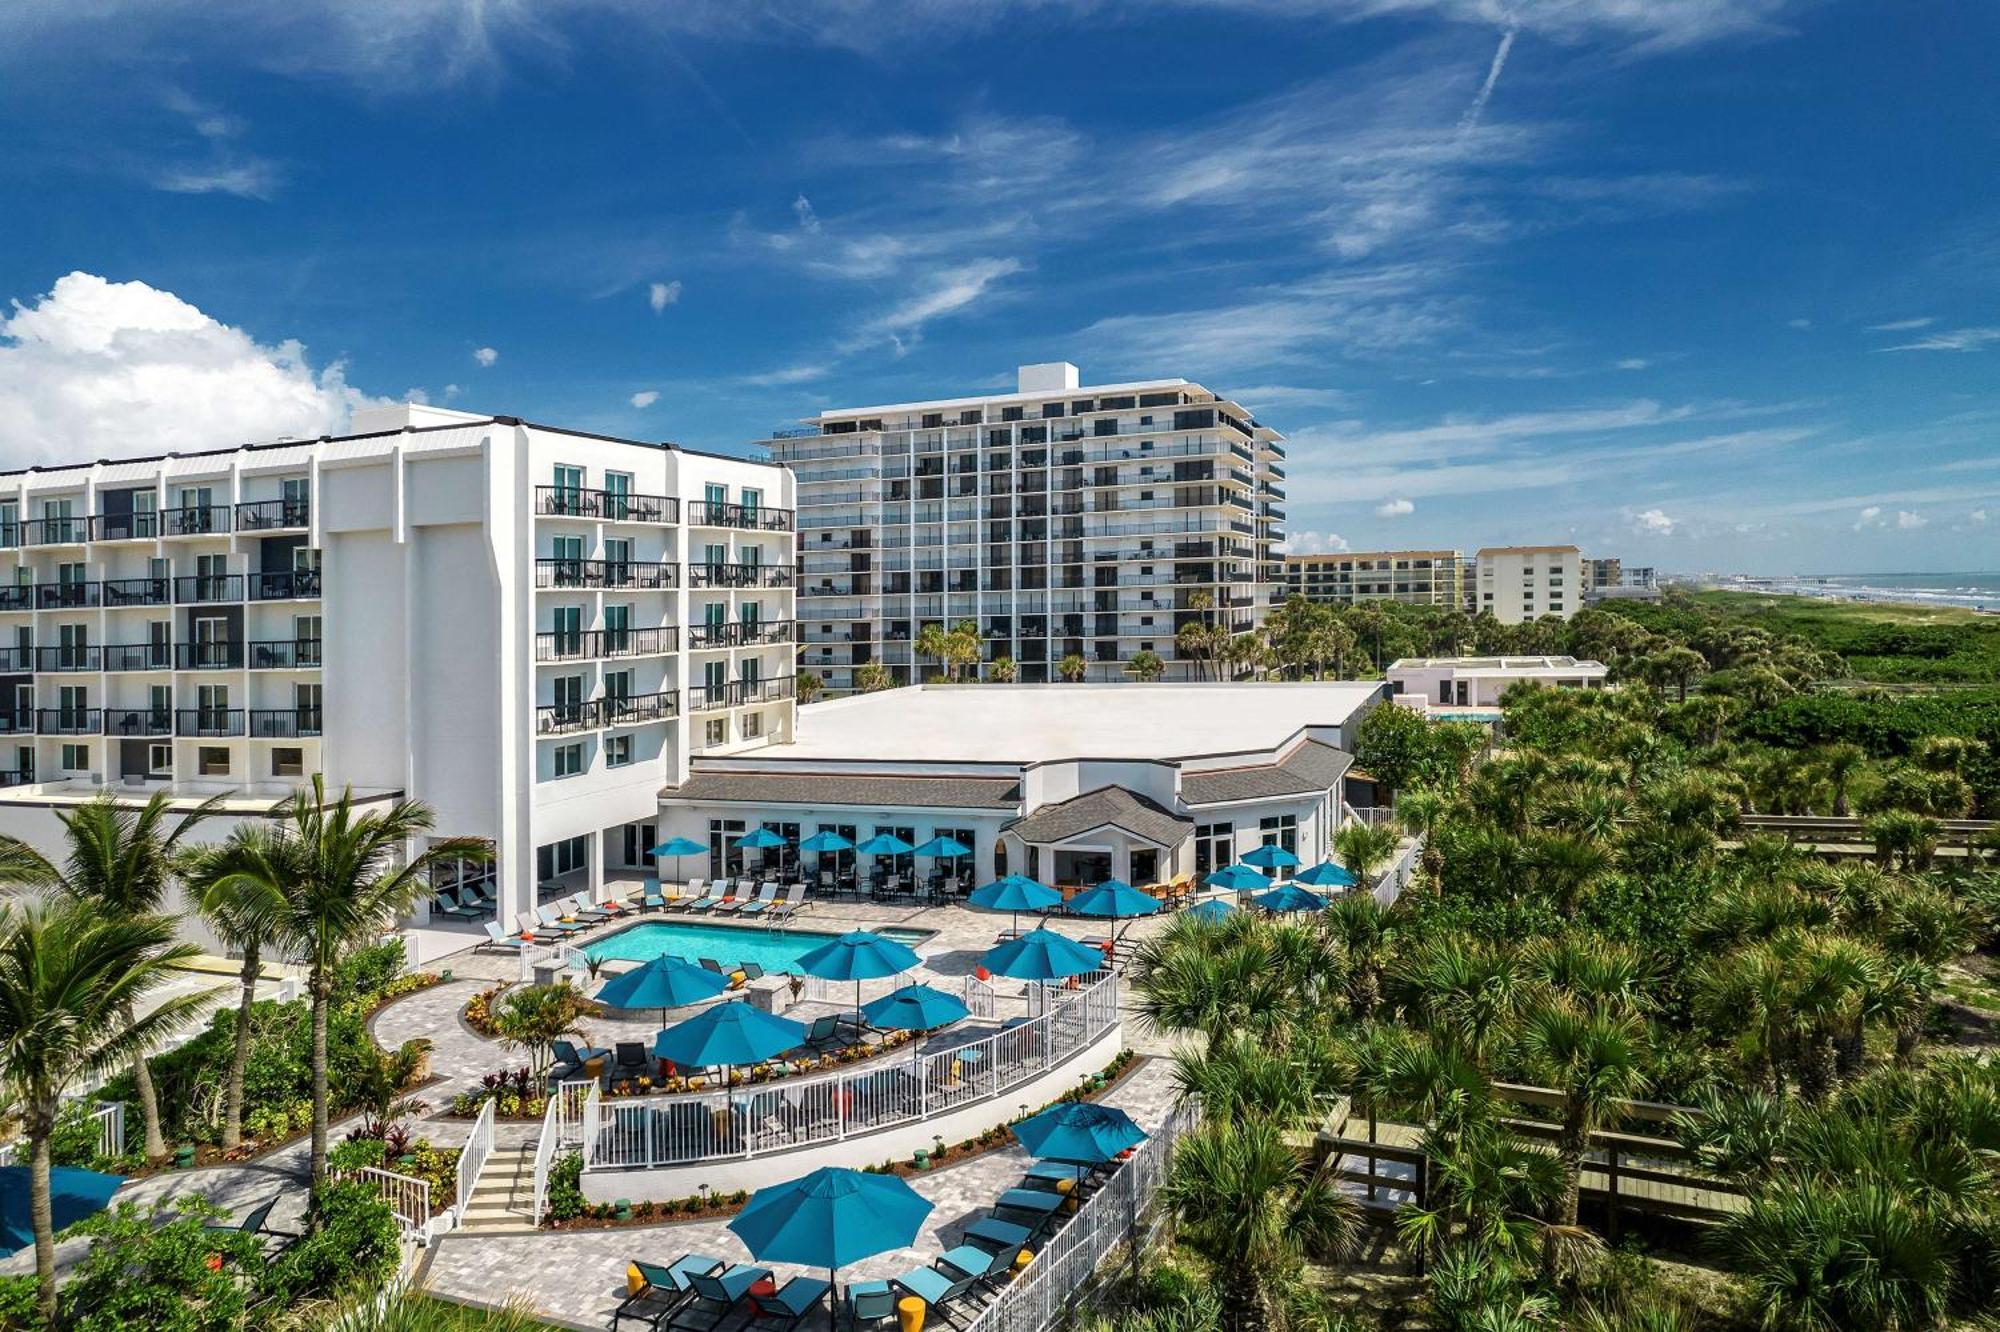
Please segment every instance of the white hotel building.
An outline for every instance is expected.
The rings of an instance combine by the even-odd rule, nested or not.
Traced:
[[[919,680],[938,666],[914,659],[913,642],[926,624],[977,623],[985,662],[1011,657],[1023,683],[1050,681],[1067,654],[1086,659],[1089,680],[1122,680],[1125,663],[1142,650],[1162,658],[1167,680],[1193,678],[1193,664],[1177,659],[1174,636],[1181,625],[1202,615],[1242,633],[1262,619],[1279,576],[1271,545],[1283,536],[1283,438],[1238,404],[1181,378],[1082,387],[1075,365],[1021,366],[1013,393],[826,411],[764,443],[798,477],[801,669],[817,672],[833,692],[852,689],[857,666],[880,662],[899,684]],[[1211,610],[1193,605],[1197,593],[1208,593]]]
[[[733,752],[789,738],[793,729],[793,479],[780,466],[488,417],[408,405],[358,414],[350,436],[0,473],[0,828],[48,849],[61,843],[56,810],[104,790],[141,800],[162,787],[186,805],[220,793],[230,815],[205,826],[212,838],[324,773],[329,786],[379,800],[403,791],[437,811],[436,834],[491,839],[501,908],[508,914],[535,905],[539,884],[559,878],[572,889],[648,868],[661,788],[685,781],[692,754]]]

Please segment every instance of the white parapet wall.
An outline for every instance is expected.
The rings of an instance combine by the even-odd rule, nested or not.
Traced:
[[[1023,1104],[1036,1110],[1074,1087],[1085,1077],[1106,1067],[1123,1048],[1121,1023],[1113,1022],[1093,1041],[1047,1069],[1037,1078],[1010,1086],[1002,1094],[968,1102],[932,1117],[830,1141],[822,1141],[750,1155],[663,1167],[585,1170],[580,1189],[590,1203],[667,1200],[693,1196],[705,1186],[713,1192],[732,1193],[788,1181],[824,1165],[858,1168],[911,1158],[915,1150],[932,1148],[939,1137],[954,1145],[1017,1118]]]

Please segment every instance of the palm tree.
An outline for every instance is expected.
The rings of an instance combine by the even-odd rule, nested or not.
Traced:
[[[1443,853],[1435,844],[1434,834],[1438,823],[1450,809],[1450,799],[1440,791],[1427,787],[1418,787],[1400,793],[1393,810],[1403,830],[1423,840],[1420,862],[1425,880],[1433,891],[1442,887]]]
[[[429,889],[430,870],[447,862],[487,859],[493,853],[490,844],[478,838],[440,838],[405,860],[406,848],[433,825],[434,813],[422,802],[400,798],[383,811],[356,815],[351,787],[329,804],[321,775],[315,774],[311,789],[296,795],[276,822],[241,825],[219,852],[209,874],[210,893],[240,893],[271,939],[302,959],[307,968],[312,1030],[312,1100],[311,1171],[315,1193],[325,1178],[328,1126],[327,1036],[335,973],[342,959],[396,924]]]
[[[795,691],[798,702],[805,704],[813,703],[824,691],[824,681],[817,673],[802,669],[796,672],[795,681]]]
[[[990,683],[1007,684],[1014,683],[1018,676],[1018,668],[1014,658],[1004,655],[994,659],[989,665],[987,679]]]
[[[181,863],[182,882],[189,897],[196,903],[209,926],[225,944],[241,952],[240,991],[231,1062],[226,1086],[221,1145],[226,1151],[240,1146],[245,1073],[252,1036],[252,1017],[257,985],[261,975],[261,954],[268,940],[256,907],[258,896],[238,883],[216,884],[212,869],[222,847],[194,849],[183,856]]]
[[[1326,1171],[1306,1168],[1278,1124],[1262,1118],[1215,1118],[1179,1144],[1162,1191],[1163,1200],[1179,1221],[1185,1241],[1212,1264],[1216,1282],[1223,1292],[1226,1327],[1284,1329],[1289,1324],[1280,1294],[1307,1255],[1346,1252],[1358,1233],[1357,1206]]]
[[[1560,913],[1565,919],[1573,920],[1580,904],[1611,866],[1611,857],[1595,845],[1575,837],[1555,834],[1537,837],[1529,848],[1528,859],[1537,887],[1554,899]]]
[[[1333,848],[1342,865],[1355,875],[1362,890],[1369,889],[1371,877],[1394,855],[1401,838],[1394,827],[1373,825],[1356,821],[1346,824],[1337,831],[1333,839]]]
[[[1125,669],[1134,679],[1143,682],[1155,682],[1161,678],[1164,672],[1164,662],[1157,654],[1149,650],[1140,650],[1127,661]]]
[[[135,1063],[167,1037],[194,1021],[207,992],[170,997],[136,1018],[139,1003],[165,979],[166,969],[196,955],[197,948],[174,944],[173,923],[158,914],[121,916],[69,896],[18,906],[0,902],[0,1082],[17,1104],[30,1148],[31,1208],[41,1315],[54,1327],[56,1289],[50,1183],[50,1143],[64,1092],[74,1084]]]
[[[74,809],[56,811],[64,826],[67,851],[60,870],[27,843],[11,837],[0,837],[0,881],[36,892],[66,896],[114,917],[133,919],[165,913],[174,874],[174,861],[181,839],[212,810],[219,797],[213,797],[185,814],[171,830],[166,830],[170,798],[165,791],[158,791],[137,811],[105,792]],[[163,1158],[167,1151],[153,1079],[143,1058],[131,1067],[144,1125],[144,1149],[149,1159]]]
[[[1820,750],[1818,756],[1820,769],[1832,796],[1831,813],[1837,817],[1846,817],[1849,811],[1849,793],[1854,778],[1866,762],[1866,753],[1859,745],[1844,742],[1827,745]]]
[[[1321,928],[1338,943],[1344,967],[1347,1000],[1355,1015],[1364,1020],[1371,1018],[1380,1001],[1383,973],[1395,938],[1394,915],[1371,894],[1359,893],[1337,897],[1319,917]]]
[[[1072,652],[1061,658],[1057,668],[1059,676],[1067,683],[1082,683],[1088,674],[1088,664],[1082,655]]]
[[[1540,1005],[1526,1016],[1520,1037],[1531,1067],[1563,1095],[1556,1151],[1566,1173],[1558,1224],[1574,1227],[1577,1223],[1582,1165],[1591,1134],[1616,1112],[1617,1102],[1633,1097],[1645,1086],[1646,1029],[1642,1021],[1629,1015],[1583,1010],[1562,1002]]]
[[[941,673],[955,674],[956,667],[947,659],[951,656],[950,633],[941,623],[925,624],[918,634],[914,644],[914,653],[920,658],[927,657],[936,661]]]
[[[876,661],[868,661],[855,668],[853,672],[853,682],[857,691],[863,693],[879,692],[891,688],[895,683],[894,678],[886,667],[881,663]]]

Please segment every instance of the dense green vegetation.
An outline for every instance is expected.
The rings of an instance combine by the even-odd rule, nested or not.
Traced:
[[[1710,622],[1758,628],[1775,635],[1795,635],[1841,656],[1853,678],[1885,682],[1958,682],[2000,684],[2000,617],[1981,616],[1962,609],[1851,602],[1733,592],[1704,592],[1669,596],[1660,606],[1622,604],[1620,611],[1653,630],[1689,633]]]
[[[1816,649],[1740,628],[1694,638],[1707,674],[1771,675],[1771,699],[1693,689],[1684,701],[1672,671],[1623,671],[1630,688],[1600,692],[1517,689],[1507,697],[1504,748],[1478,763],[1465,732],[1380,709],[1363,735],[1361,761],[1394,773],[1404,823],[1429,833],[1417,888],[1389,910],[1365,896],[1342,898],[1316,920],[1179,920],[1143,950],[1135,971],[1149,1022],[1196,1040],[1176,1069],[1181,1089],[1203,1099],[1206,1125],[1176,1153],[1166,1197],[1180,1224],[1165,1266],[1121,1293],[1123,1332],[1219,1328],[1676,1331],[1751,1327],[1906,1332],[1985,1314],[2000,1276],[2000,1066],[1945,1020],[1944,977],[1970,950],[1991,948],[2000,914],[2000,876],[1973,862],[1926,870],[1883,830],[1884,863],[1819,860],[1778,839],[1744,835],[1738,816],[1763,797],[1750,774],[1769,762],[1813,769],[1897,821],[1987,757],[1977,739],[1838,755],[1741,734],[1815,675]],[[1592,1133],[1621,1126],[1626,1097],[1687,1106],[1677,1126],[1692,1166],[1743,1189],[1747,1207],[1698,1238],[1626,1224],[1715,1270],[1707,1281],[1684,1280],[1636,1251],[1612,1253],[1579,1184]],[[1427,1200],[1398,1208],[1388,1231],[1407,1290],[1341,1299],[1371,1230],[1360,1209],[1300,1148],[1340,1097],[1369,1115],[1421,1126],[1433,1184]],[[1643,660],[1677,646],[1645,630],[1598,623],[1600,636],[1627,635],[1617,655]],[[1501,1084],[1535,1084],[1556,1093],[1546,1111],[1506,1099]],[[1521,1116],[1542,1115],[1546,1135],[1516,1132]]]

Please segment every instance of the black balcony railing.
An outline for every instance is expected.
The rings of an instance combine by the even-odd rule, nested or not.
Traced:
[[[200,707],[178,710],[176,714],[176,734],[182,736],[205,737],[236,737],[245,734],[245,713],[243,709],[219,707]]]
[[[249,593],[251,600],[280,600],[318,598],[321,594],[321,575],[318,569],[297,569],[286,571],[255,573],[248,576]]]
[[[788,676],[758,680],[739,680],[717,685],[694,685],[688,689],[690,711],[711,711],[790,698],[793,692],[793,679]]]
[[[783,588],[792,586],[795,580],[794,570],[790,566],[747,563],[689,563],[689,587]]]
[[[794,514],[792,510],[702,500],[689,502],[687,506],[687,522],[696,525],[766,531],[792,531],[794,526]]]
[[[0,647],[0,672],[30,672],[34,670],[34,649],[28,646],[10,645]]]
[[[130,511],[122,513],[94,515],[94,539],[101,541],[156,539],[161,533],[160,514],[156,511]]]
[[[678,649],[678,628],[673,626],[539,633],[536,637],[536,661],[544,661],[658,655],[672,653]]]
[[[33,710],[26,708],[0,708],[0,734],[33,734],[35,727],[35,720]]]
[[[103,735],[115,737],[163,737],[173,735],[173,720],[171,711],[163,708],[119,709],[108,708],[103,710]]]
[[[172,581],[164,577],[146,577],[105,580],[100,586],[102,603],[105,607],[154,606],[170,604],[172,597]]]
[[[0,586],[0,611],[22,611],[34,609],[34,585],[15,583]]]
[[[100,589],[97,582],[55,582],[35,584],[35,605],[41,609],[82,608],[94,607],[99,604]]]
[[[185,505],[161,510],[159,516],[162,535],[170,537],[229,534],[232,527],[232,509],[226,505]]]
[[[249,642],[246,663],[251,670],[268,670],[317,669],[321,664],[321,640],[313,638],[293,640],[258,640]]]
[[[634,696],[609,696],[596,701],[599,725],[609,727],[646,724],[651,722],[670,719],[678,715],[679,691],[664,691]]]
[[[253,709],[248,712],[248,732],[251,738],[290,739],[317,737],[322,734],[322,709],[311,707],[289,709]]]
[[[247,532],[307,528],[310,524],[310,501],[277,499],[237,503],[234,510],[235,526],[238,531]]]
[[[104,645],[102,649],[104,668],[109,671],[169,670],[173,664],[172,644],[165,642],[136,644]]]
[[[696,650],[792,642],[793,621],[788,620],[692,625],[689,629],[689,647]]]
[[[22,545],[48,545],[81,544],[90,540],[91,522],[87,516],[63,516],[24,520],[21,524]]]
[[[95,672],[102,669],[102,654],[99,645],[70,645],[66,646],[45,646],[36,649],[36,670],[42,672]]]
[[[677,563],[556,558],[539,558],[536,562],[536,586],[542,588],[571,588],[670,589],[680,585],[680,569]]]
[[[679,515],[679,501],[675,497],[556,486],[540,486],[536,488],[535,510],[537,514],[597,519],[607,521],[657,524],[677,522]]]
[[[203,604],[239,602],[243,600],[245,579],[241,574],[178,576],[173,580],[175,602],[179,604]]]
[[[588,702],[539,705],[536,710],[536,732],[542,736],[571,734],[591,729],[593,725],[594,705]]]
[[[32,783],[35,779],[32,771],[23,769],[5,769],[0,771],[0,788],[13,787]]]
[[[35,728],[40,735],[93,735],[99,732],[101,724],[101,709],[87,707],[37,709]]]
[[[176,668],[186,670],[242,669],[245,661],[244,646],[240,641],[212,641],[174,644]]]

